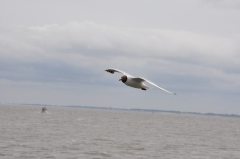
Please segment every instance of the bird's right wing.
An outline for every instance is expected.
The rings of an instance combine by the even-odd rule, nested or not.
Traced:
[[[104,70],[110,73],[114,74],[114,72],[123,73],[121,74],[125,75],[133,77],[133,76],[123,71],[117,69],[111,68],[106,70]]]
[[[163,88],[156,84],[151,81],[141,77],[135,77],[137,78],[133,78],[133,80],[141,82],[147,82],[156,87],[166,92],[176,95],[176,93],[171,92]]]

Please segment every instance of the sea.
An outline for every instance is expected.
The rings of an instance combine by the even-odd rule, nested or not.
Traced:
[[[178,114],[154,112],[128,111],[75,108],[67,107],[46,107],[48,112],[42,113],[42,107],[35,106],[6,105],[2,104],[0,106],[0,159],[83,159],[159,159],[240,159],[240,118],[223,117],[186,114]]]

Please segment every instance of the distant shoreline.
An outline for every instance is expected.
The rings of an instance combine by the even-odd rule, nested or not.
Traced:
[[[56,105],[42,104],[36,104],[18,103],[0,103],[0,105],[14,105],[37,106],[60,107],[78,108],[95,109],[112,110],[132,111],[149,112],[164,113],[181,114],[188,114],[199,115],[212,116],[229,117],[240,118],[240,115],[234,114],[226,114],[208,113],[190,112],[186,112],[170,110],[166,110],[150,109],[131,108],[127,109],[128,108],[120,108],[106,107],[88,106],[77,106],[73,105],[65,106]]]

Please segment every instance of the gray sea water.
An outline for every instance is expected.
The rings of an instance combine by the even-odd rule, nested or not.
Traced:
[[[223,117],[194,115],[173,114],[145,112],[140,112],[109,110],[86,109],[59,107],[47,107],[47,113],[41,113],[41,107],[34,106],[0,105],[0,158],[3,159],[53,158],[60,159],[81,159],[104,158],[138,159],[142,158],[171,159],[240,159],[240,119]]]

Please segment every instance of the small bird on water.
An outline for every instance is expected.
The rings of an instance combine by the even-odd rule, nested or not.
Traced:
[[[114,74],[114,72],[122,73],[123,75],[119,81],[121,81],[128,86],[135,88],[141,89],[144,90],[146,90],[150,88],[143,83],[143,82],[147,82],[156,87],[166,92],[176,95],[176,93],[171,92],[150,81],[144,78],[140,77],[135,77],[123,71],[116,69],[111,68],[106,70],[104,70],[112,74]]]
[[[42,113],[45,113],[47,110],[47,108],[45,107],[42,108]]]

